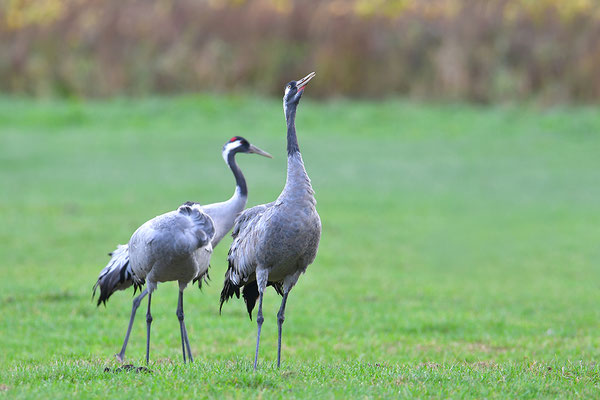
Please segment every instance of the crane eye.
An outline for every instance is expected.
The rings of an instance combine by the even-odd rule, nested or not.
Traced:
[[[288,85],[287,88],[290,89],[291,89],[291,85]]]

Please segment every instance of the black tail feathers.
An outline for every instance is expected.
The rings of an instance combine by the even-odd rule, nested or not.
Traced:
[[[250,319],[252,321],[252,312],[256,304],[256,301],[259,296],[258,285],[256,280],[244,285],[242,293],[246,306]]]
[[[198,287],[201,291],[202,289],[203,283],[206,283],[208,286],[211,279],[209,275],[209,274],[208,270],[204,275],[197,277],[193,279],[192,283],[194,283],[198,282]],[[210,264],[209,267],[210,269]]]
[[[240,286],[242,289],[242,296],[246,305],[250,320],[252,320],[252,312],[256,305],[256,302],[259,296],[259,292],[256,279],[241,286],[236,285],[230,280],[226,278],[221,294],[220,313],[224,303],[235,295],[238,299],[240,296]],[[283,289],[281,284],[277,282],[268,282],[267,286],[273,286],[276,291],[279,295],[283,296]]]
[[[106,302],[115,291],[120,290],[124,290],[134,285],[134,293],[141,289],[144,282],[135,279],[129,265],[128,245],[119,245],[116,250],[110,253],[111,259],[105,268],[101,272],[93,288],[92,298],[94,298],[98,287],[100,288],[100,295],[96,306]]]
[[[240,295],[240,287],[236,285],[230,280],[226,277],[224,284],[220,297],[220,304],[219,311],[221,314],[223,304],[235,295],[238,299]]]
[[[221,314],[223,304],[235,295],[238,299],[240,296],[240,288],[242,288],[242,295],[246,305],[250,320],[252,320],[252,312],[259,294],[257,284],[255,280],[242,286],[235,285],[231,280],[227,279],[226,278],[223,289],[221,293],[220,302],[220,306],[219,310]]]

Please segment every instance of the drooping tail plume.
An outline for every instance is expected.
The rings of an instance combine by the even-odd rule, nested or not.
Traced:
[[[118,245],[116,250],[110,253],[111,258],[108,264],[100,273],[97,281],[93,288],[93,297],[95,296],[97,288],[100,287],[100,295],[97,303],[98,307],[102,303],[106,304],[106,302],[113,293],[118,290],[124,290],[134,285],[134,294],[145,283],[135,278],[131,269],[129,261],[129,256],[128,245]]]
[[[240,287],[243,285],[239,285],[232,277],[233,270],[232,265],[230,260],[229,267],[225,275],[224,287],[223,288],[220,297],[220,306],[219,310],[221,313],[223,304],[235,295],[238,299],[240,295]]]

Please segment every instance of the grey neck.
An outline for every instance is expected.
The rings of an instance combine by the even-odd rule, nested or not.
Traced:
[[[238,166],[235,160],[235,152],[230,152],[227,158],[227,162],[236,180],[236,194],[239,190],[239,194],[243,197],[247,197],[248,194],[246,182],[245,178],[241,170]]]
[[[281,196],[291,199],[301,200],[305,198],[310,198],[314,193],[311,186],[310,180],[304,166],[297,139],[295,124],[295,120],[297,107],[297,103],[287,106],[285,111],[287,126],[287,145],[288,155],[286,184]]]
[[[293,103],[286,108],[287,135],[287,146],[288,156],[289,156],[295,153],[300,153],[296,132],[295,121],[297,107],[297,103]]]
[[[236,186],[235,191],[232,197],[226,201],[203,206],[202,209],[212,218],[215,225],[216,232],[212,242],[213,248],[216,247],[223,237],[230,231],[234,224],[235,219],[245,207],[247,202],[247,188],[245,179],[240,169],[235,161],[235,151],[227,155],[226,161],[230,168],[236,180]]]

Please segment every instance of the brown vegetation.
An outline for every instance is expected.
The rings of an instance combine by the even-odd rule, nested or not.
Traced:
[[[251,0],[5,0],[0,13],[0,91],[38,95],[105,96],[120,94],[137,95],[186,91],[251,89],[263,93],[279,93],[284,82],[313,70],[319,73],[319,84],[312,89],[314,95],[376,97],[394,95],[428,98],[462,99],[481,102],[537,98],[547,102],[566,101],[595,101],[600,96],[600,8],[595,0],[373,0]]]

